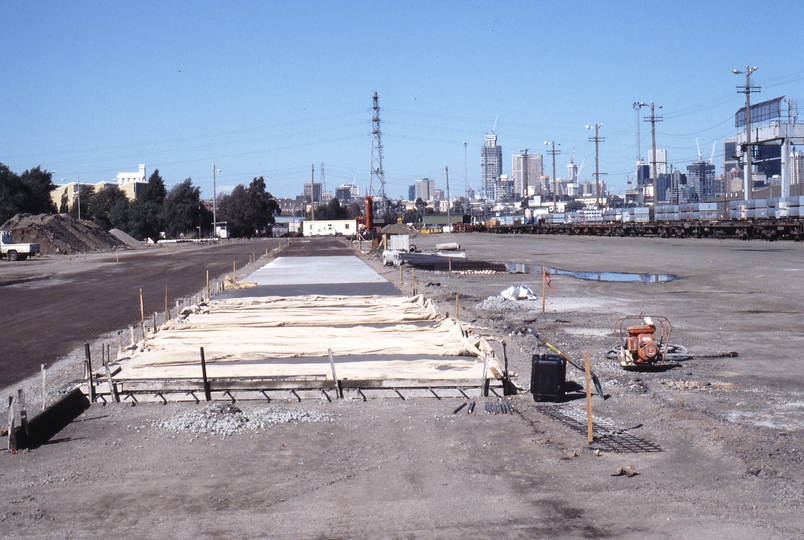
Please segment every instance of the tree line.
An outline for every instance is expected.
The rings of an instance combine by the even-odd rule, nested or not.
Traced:
[[[69,201],[65,192],[57,207],[51,199],[51,193],[56,187],[52,181],[52,172],[44,171],[38,166],[18,175],[0,162],[0,224],[20,213],[41,214],[65,213],[74,217],[93,221],[106,230],[117,228],[140,240],[147,238],[157,239],[162,231],[171,238],[187,235],[208,235],[212,233],[213,214],[201,201],[200,188],[192,184],[192,179],[188,178],[168,190],[157,168],[133,200],[129,200],[117,185],[96,192],[92,185],[80,185],[77,200]],[[252,179],[248,187],[237,185],[231,194],[221,195],[217,202],[217,221],[227,223],[231,237],[252,237],[271,233],[271,228],[281,210],[275,198],[267,191],[263,177]]]

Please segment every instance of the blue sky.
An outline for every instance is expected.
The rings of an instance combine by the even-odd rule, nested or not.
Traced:
[[[736,89],[745,79],[730,70],[758,65],[751,82],[762,87],[752,102],[783,96],[804,100],[804,50],[799,36],[804,23],[804,6],[797,2],[696,1],[526,2],[294,2],[50,1],[34,2],[4,2],[0,8],[0,160],[17,173],[38,165],[55,172],[55,181],[111,182],[118,172],[158,168],[169,187],[190,176],[206,198],[212,195],[212,165],[219,167],[218,186],[224,190],[262,175],[274,196],[296,196],[315,165],[317,182],[323,162],[328,190],[352,181],[367,189],[371,167],[371,95],[378,91],[381,110],[387,195],[399,198],[416,178],[431,177],[443,189],[447,165],[452,188],[480,187],[480,149],[497,116],[498,143],[503,147],[505,172],[510,172],[511,154],[525,148],[545,154],[544,141],[561,143],[555,166],[560,177],[573,153],[585,180],[594,173],[594,147],[584,126],[601,122],[600,169],[611,193],[623,193],[637,157],[635,101],[656,102],[664,121],[657,125],[657,147],[667,149],[669,163],[682,170],[697,157],[696,136],[706,159],[714,142],[735,134],[733,115],[745,102]],[[647,157],[651,130],[640,114],[642,156]],[[714,160],[719,172],[723,154],[718,142]],[[545,174],[551,174],[551,158],[545,155]]]

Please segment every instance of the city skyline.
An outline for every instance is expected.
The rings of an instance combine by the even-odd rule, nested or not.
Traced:
[[[449,166],[453,194],[481,187],[479,150],[493,128],[503,149],[503,173],[510,175],[511,156],[526,148],[537,154],[545,141],[556,141],[562,151],[555,164],[560,178],[570,162],[584,166],[579,181],[591,180],[595,152],[584,126],[601,123],[600,170],[612,194],[623,194],[636,173],[638,124],[641,153],[646,159],[651,136],[645,109],[635,112],[632,103],[654,101],[664,121],[656,126],[657,148],[667,150],[668,164],[683,171],[697,159],[696,138],[704,149],[716,145],[714,162],[720,174],[725,139],[735,136],[734,116],[745,100],[736,88],[745,81],[731,70],[758,65],[751,82],[762,87],[753,103],[783,96],[804,100],[802,53],[789,46],[804,20],[803,11],[772,2],[756,10],[753,3],[736,1],[728,8],[689,2],[651,7],[632,1],[601,5],[573,2],[557,5],[503,2],[481,7],[472,4],[382,6],[357,1],[344,5],[281,2],[229,7],[203,1],[181,10],[181,4],[146,2],[133,6],[119,5],[107,10],[90,3],[3,6],[5,31],[0,36],[0,63],[5,83],[0,105],[5,127],[0,134],[0,161],[18,172],[37,166],[56,171],[54,181],[98,183],[145,163],[150,171],[158,168],[169,187],[191,177],[206,199],[212,196],[212,163],[221,169],[216,182],[221,192],[262,175],[274,196],[289,197],[301,193],[312,164],[326,163],[327,188],[353,183],[367,190],[371,168],[371,95],[378,92],[382,127],[386,192],[390,198],[406,197],[409,184],[426,177],[443,187],[445,166]],[[752,39],[741,39],[739,30],[748,24],[744,13],[751,13]],[[775,39],[762,39],[772,27]]]

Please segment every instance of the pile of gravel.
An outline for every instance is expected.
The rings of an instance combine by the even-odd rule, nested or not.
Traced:
[[[250,410],[247,414],[235,405],[228,404],[213,404],[204,408],[189,411],[170,418],[151,421],[151,426],[156,429],[177,433],[218,434],[223,436],[251,431],[264,430],[278,424],[306,422],[333,422],[335,418],[331,414],[276,407]]]
[[[507,312],[525,310],[539,309],[541,304],[536,301],[530,300],[522,300],[518,301],[505,299],[501,296],[490,296],[476,306],[476,310],[481,310],[489,312]]]

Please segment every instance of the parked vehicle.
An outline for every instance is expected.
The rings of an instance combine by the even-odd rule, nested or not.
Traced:
[[[12,242],[12,235],[11,231],[0,231],[0,258],[5,257],[10,261],[24,260],[37,254],[40,253],[40,245],[36,243],[16,244]]]

